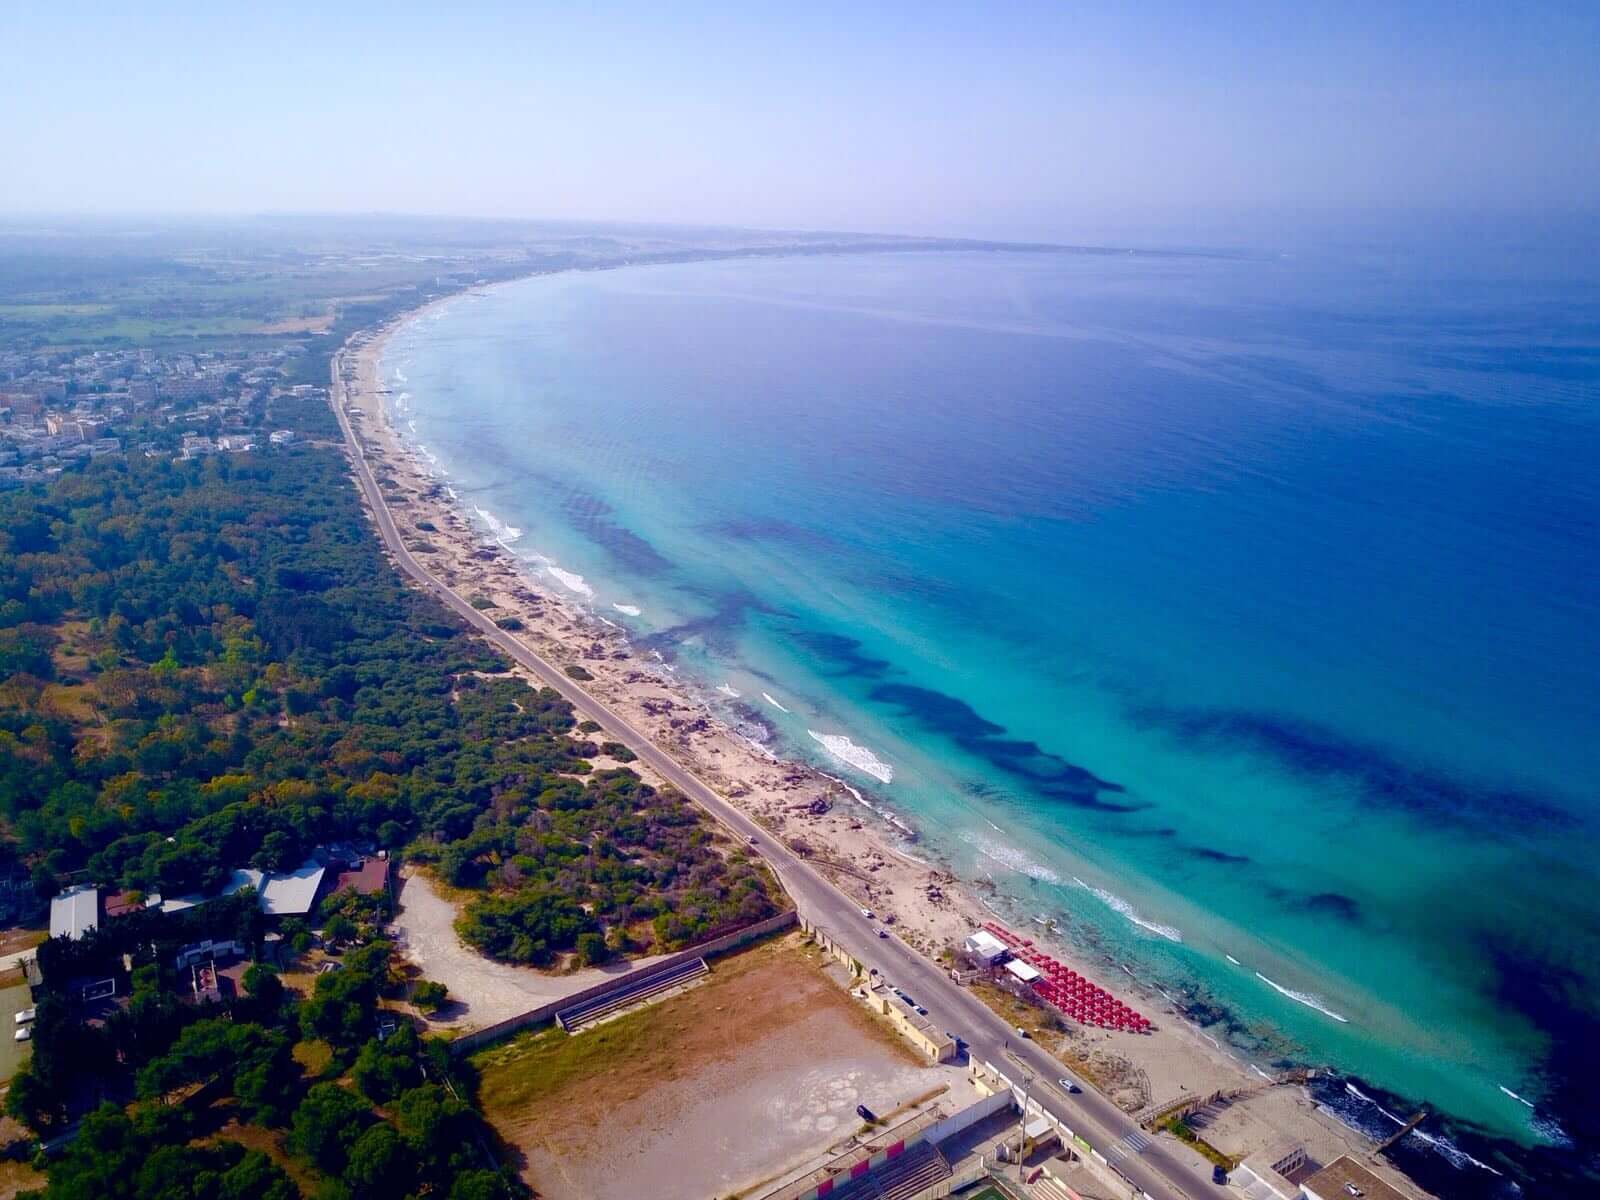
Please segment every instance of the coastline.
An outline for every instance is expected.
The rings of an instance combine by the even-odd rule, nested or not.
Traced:
[[[553,664],[588,672],[582,688],[648,735],[653,743],[806,858],[846,895],[892,921],[899,937],[928,957],[1000,912],[985,903],[981,887],[902,852],[891,819],[840,779],[804,762],[784,760],[725,723],[661,663],[637,652],[622,629],[543,580],[492,531],[486,531],[396,421],[380,365],[390,339],[401,328],[478,289],[433,300],[390,321],[350,353],[357,374],[347,390],[347,413],[406,543],[451,590],[490,601],[486,616],[521,623],[510,635]],[[1073,1029],[1062,1049],[1070,1061],[1089,1063],[1104,1092],[1129,1111],[1182,1097],[1259,1085],[1262,1069],[1230,1053],[1189,1019],[1165,993],[1130,983],[1117,969],[1062,940],[1052,940],[1049,952],[1152,1017],[1158,1028],[1148,1035]],[[1361,1153],[1371,1149],[1367,1139],[1318,1110],[1302,1088],[1276,1088],[1271,1104],[1239,1106],[1229,1118],[1249,1126],[1245,1137],[1258,1150],[1288,1140]],[[628,764],[658,786],[662,781],[640,762]]]

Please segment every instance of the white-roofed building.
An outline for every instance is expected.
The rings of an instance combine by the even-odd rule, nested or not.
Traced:
[[[310,914],[316,903],[327,868],[315,860],[308,860],[295,870],[285,873],[266,873],[254,868],[237,868],[222,890],[222,895],[233,895],[247,886],[257,891],[261,912],[274,916],[302,916]]]
[[[91,885],[78,885],[64,891],[52,899],[50,909],[50,937],[64,936],[74,940],[81,939],[85,934],[99,928],[99,890]]]
[[[1003,959],[1008,952],[1007,948],[997,937],[985,930],[978,930],[966,938],[963,944],[964,951],[982,966],[991,966]]]
[[[1041,978],[1041,973],[1035,968],[1028,964],[1016,959],[1012,959],[1005,964],[1005,970],[1024,984],[1031,984]]]
[[[276,916],[301,916],[310,914],[316,904],[326,870],[323,864],[309,860],[293,872],[268,874],[258,888],[263,913]]]

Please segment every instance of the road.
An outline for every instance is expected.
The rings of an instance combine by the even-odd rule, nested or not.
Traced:
[[[1070,1096],[1054,1083],[1068,1072],[1036,1044],[1022,1039],[998,1015],[948,977],[946,971],[895,937],[879,939],[876,923],[865,917],[855,903],[755,822],[563,672],[503,630],[439,580],[406,548],[348,417],[342,371],[349,345],[332,358],[333,405],[363,492],[385,542],[399,567],[505,654],[571,702],[581,717],[596,720],[663,778],[717,819],[741,842],[754,842],[804,916],[825,930],[860,962],[874,967],[917,1000],[940,1027],[964,1038],[973,1058],[989,1061],[1018,1083],[1017,1062],[1007,1062],[1008,1052],[1025,1065],[1036,1081],[1028,1094],[1113,1161],[1120,1172],[1155,1200],[1178,1200],[1221,1195],[1202,1160],[1151,1138],[1109,1100],[1091,1088]]]

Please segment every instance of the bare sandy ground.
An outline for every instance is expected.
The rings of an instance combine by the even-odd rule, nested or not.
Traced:
[[[717,961],[711,980],[690,992],[624,1018],[619,1028],[599,1027],[571,1040],[616,1038],[556,1088],[539,1087],[517,1099],[521,1076],[554,1070],[550,1060],[519,1053],[518,1043],[479,1055],[486,1112],[500,1134],[524,1156],[523,1178],[542,1196],[571,1198],[650,1197],[654,1200],[698,1200],[741,1192],[786,1173],[813,1166],[843,1147],[862,1124],[854,1109],[858,1103],[883,1116],[945,1088],[971,1090],[960,1069],[923,1064],[819,969],[818,954],[797,949],[794,938]],[[632,1052],[647,1048],[647,1060]]]
[[[488,959],[462,943],[453,926],[457,913],[455,906],[440,894],[424,874],[411,873],[400,888],[398,911],[392,924],[401,934],[400,953],[417,967],[423,977],[445,983],[454,1002],[429,1023],[442,1028],[470,1029],[490,1025],[583,989],[641,962],[555,974]]]

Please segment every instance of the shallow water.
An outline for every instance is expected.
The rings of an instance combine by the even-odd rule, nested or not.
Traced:
[[[1426,269],[1380,260],[950,253],[715,262],[541,277],[457,301],[397,334],[384,364],[422,443],[493,532],[551,579],[661,651],[729,715],[762,718],[784,750],[819,762],[919,829],[924,853],[996,882],[1016,913],[1064,917],[1068,934],[1165,986],[1227,1011],[1240,1057],[1327,1062],[1498,1135],[1536,1144],[1574,1120],[1570,1046],[1595,1028],[1600,919],[1594,850],[1600,763],[1595,533],[1600,527],[1600,339],[1593,287],[1519,269]]]

